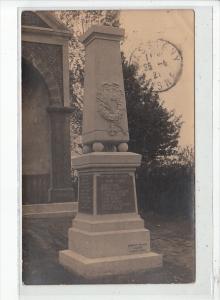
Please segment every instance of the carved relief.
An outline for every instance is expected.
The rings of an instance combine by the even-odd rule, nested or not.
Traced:
[[[109,127],[108,131],[111,136],[117,135],[120,131],[124,134],[127,134],[126,133],[121,124],[121,122],[123,118],[124,113],[126,113],[123,104],[123,97],[124,95],[121,89],[120,90],[120,85],[116,83],[103,83],[97,93],[98,111],[101,116],[109,123]]]

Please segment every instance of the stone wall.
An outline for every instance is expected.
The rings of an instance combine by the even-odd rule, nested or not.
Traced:
[[[24,175],[37,175],[49,173],[50,164],[49,131],[49,118],[46,109],[49,103],[49,99],[48,90],[40,74],[31,66],[25,62],[23,62],[22,69],[22,75],[23,79],[22,84],[22,167]]]

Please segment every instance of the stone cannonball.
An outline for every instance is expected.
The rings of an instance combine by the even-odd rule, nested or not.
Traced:
[[[121,152],[127,152],[128,150],[128,144],[126,143],[120,143],[118,146],[118,151]]]
[[[103,144],[99,142],[95,142],[94,144],[93,142],[92,148],[94,152],[102,152],[104,149],[104,145]]]
[[[84,145],[83,148],[83,154],[89,153],[90,151],[90,147],[88,145]]]

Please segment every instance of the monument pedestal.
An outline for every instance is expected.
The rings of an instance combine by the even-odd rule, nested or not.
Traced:
[[[162,256],[150,251],[150,231],[144,228],[144,223],[138,214],[137,207],[135,180],[134,174],[136,167],[140,165],[141,156],[135,153],[123,152],[94,152],[77,157],[73,161],[75,167],[79,172],[79,212],[74,220],[68,234],[69,239],[68,250],[61,251],[59,254],[59,260],[62,265],[68,269],[88,278],[139,271],[162,266]]]
[[[129,139],[126,104],[120,52],[120,41],[124,34],[124,30],[115,27],[105,26],[92,26],[81,38],[81,42],[85,44],[86,57],[84,89],[85,87],[83,114],[82,138],[84,154],[72,160],[74,169],[79,172],[79,212],[69,230],[68,239],[68,250],[59,252],[59,261],[64,267],[85,277],[99,277],[107,275],[113,275],[145,270],[162,266],[162,256],[150,251],[150,232],[144,228],[144,223],[138,214],[135,181],[135,170],[141,163],[141,155],[127,152]]]

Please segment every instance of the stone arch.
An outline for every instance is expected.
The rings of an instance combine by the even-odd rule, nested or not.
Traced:
[[[49,101],[51,106],[62,106],[62,99],[59,87],[53,74],[46,66],[42,59],[43,58],[38,57],[33,53],[26,53],[26,52],[22,54],[22,58],[23,58],[35,68],[36,68],[43,78],[47,86],[49,93],[50,98]]]

